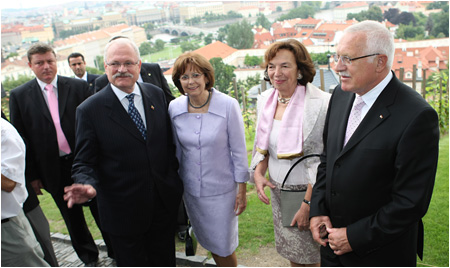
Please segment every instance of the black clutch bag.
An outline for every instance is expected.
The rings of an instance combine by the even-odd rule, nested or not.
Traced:
[[[320,157],[320,154],[311,154],[302,157],[298,160],[291,166],[284,179],[281,188],[280,198],[281,204],[282,225],[285,227],[291,227],[290,225],[295,215],[299,209],[305,197],[306,190],[296,190],[284,189],[284,185],[289,176],[291,172],[295,167],[298,164],[304,160],[311,157]],[[293,225],[297,227],[297,224]]]

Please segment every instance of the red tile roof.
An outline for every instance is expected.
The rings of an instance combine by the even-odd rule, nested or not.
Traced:
[[[219,41],[215,42],[200,48],[194,51],[195,52],[200,54],[207,58],[209,60],[215,57],[219,57],[223,59],[229,56],[238,50],[236,49],[231,47]]]
[[[56,41],[54,42],[54,46],[56,47],[74,44],[87,42],[95,40],[108,39],[122,30],[125,29],[132,27],[132,28],[137,26],[130,26],[126,24],[121,24],[117,25],[106,28],[99,30],[84,33],[71,36],[65,39]]]

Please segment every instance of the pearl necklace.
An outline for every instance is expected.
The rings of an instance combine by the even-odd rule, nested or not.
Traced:
[[[291,98],[286,98],[278,97],[278,102],[285,104],[288,104]]]
[[[191,107],[195,109],[199,109],[203,107],[209,102],[211,94],[211,91],[208,91],[209,94],[207,99],[205,103],[199,106],[194,106],[190,101],[189,95],[188,98],[188,102]]]

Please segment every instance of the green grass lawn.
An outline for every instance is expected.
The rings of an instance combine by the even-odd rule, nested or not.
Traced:
[[[426,267],[429,266],[449,267],[449,136],[446,136],[440,139],[440,147],[438,167],[434,189],[432,199],[427,213],[423,219],[425,236],[424,247],[424,256],[422,261],[418,258],[418,266]]]
[[[424,218],[425,234],[424,257],[423,262],[418,258],[418,266],[429,267],[427,266],[449,267],[449,261],[449,173],[449,136],[444,136],[440,142],[440,151],[438,169],[433,195],[428,212]],[[252,185],[248,185],[248,203],[246,211],[239,217],[239,238],[240,244],[236,252],[244,252],[252,254],[257,254],[260,247],[265,246],[275,246],[274,239],[272,216],[271,207],[264,204],[258,200],[255,189]],[[67,230],[57,208],[49,194],[45,193],[44,195],[39,197],[41,202],[41,206],[50,223],[51,232],[56,232],[67,234]],[[95,239],[101,239],[101,235],[89,210],[90,209],[84,208],[89,228]],[[182,251],[183,245],[178,243],[177,249]],[[270,195],[269,189],[267,189],[266,194]]]
[[[172,59],[176,59],[178,56],[182,54],[182,51],[180,46],[174,47],[170,46],[166,46],[163,50],[156,53],[153,53],[149,55],[141,55],[142,62],[155,63],[153,62],[168,60]]]

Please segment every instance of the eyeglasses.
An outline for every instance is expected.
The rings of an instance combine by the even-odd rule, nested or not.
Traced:
[[[193,73],[191,76],[187,75],[185,75],[181,76],[179,80],[182,82],[187,82],[191,77],[193,80],[197,80],[204,74],[202,73]]]
[[[380,55],[380,53],[374,53],[376,54],[372,54],[359,57],[351,58],[350,58],[347,56],[341,56],[336,54],[332,55],[333,58],[336,63],[341,59],[342,64],[347,65],[351,65],[352,63],[352,61],[368,57],[378,55]]]
[[[137,65],[140,62],[138,61],[136,62],[130,62],[120,63],[118,62],[106,63],[107,65],[114,69],[118,69],[122,66],[123,66],[128,69],[129,68],[130,68]]]

